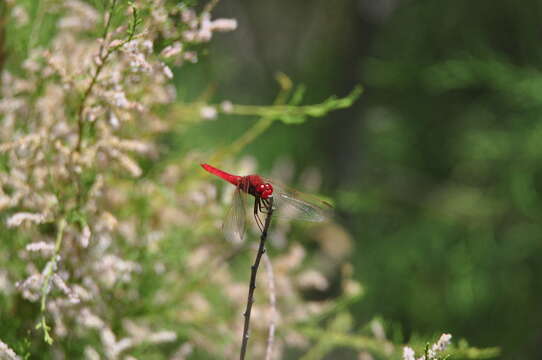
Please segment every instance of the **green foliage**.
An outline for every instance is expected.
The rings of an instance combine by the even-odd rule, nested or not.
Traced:
[[[535,330],[541,317],[526,310],[536,307],[542,294],[536,284],[542,269],[538,260],[542,254],[539,240],[542,230],[538,220],[541,213],[540,161],[541,69],[538,40],[528,34],[539,26],[526,10],[533,2],[517,12],[511,12],[512,1],[502,1],[499,7],[485,7],[489,2],[450,1],[401,7],[382,30],[364,67],[368,92],[361,147],[366,171],[357,187],[339,195],[341,206],[355,213],[356,222],[351,223],[362,240],[357,269],[368,287],[369,312],[381,309],[385,317],[403,317],[403,326],[416,334],[450,326],[477,345],[501,344],[504,358],[537,358],[536,343],[528,338]],[[506,31],[499,25],[504,23],[516,24]]]
[[[332,111],[350,107],[358,98],[362,92],[362,87],[358,85],[345,98],[338,98],[335,96],[330,97],[319,104],[297,106],[301,102],[305,92],[305,86],[300,86],[295,90],[290,100],[288,105],[278,105],[261,107],[244,105],[236,105],[230,113],[240,115],[259,116],[281,121],[286,124],[299,124],[303,123],[310,117],[323,117]]]

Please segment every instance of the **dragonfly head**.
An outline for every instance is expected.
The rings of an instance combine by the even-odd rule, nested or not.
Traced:
[[[273,188],[271,184],[269,183],[262,183],[256,187],[256,191],[257,195],[263,199],[266,199],[272,196],[273,192]]]

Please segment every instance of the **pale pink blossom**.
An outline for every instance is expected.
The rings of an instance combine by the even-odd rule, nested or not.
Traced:
[[[82,230],[82,231],[80,239],[81,246],[84,248],[88,247],[91,236],[91,232],[89,226],[87,225],[85,225]]]
[[[319,272],[313,269],[302,272],[298,277],[298,281],[301,287],[306,288],[314,288],[321,291],[325,290],[329,287],[329,283],[327,279]]]
[[[182,43],[178,42],[173,43],[173,44],[166,47],[162,50],[161,55],[166,58],[168,58],[172,57],[181,53],[183,48]]]
[[[21,225],[25,222],[37,224],[40,224],[44,222],[46,218],[44,214],[40,214],[24,212],[20,212],[11,216],[7,219],[6,223],[8,227],[17,227]]]
[[[217,19],[213,21],[212,20],[211,27],[212,31],[226,32],[235,30],[237,27],[237,23],[236,19],[227,19],[223,18],[225,19]]]
[[[221,102],[220,106],[222,111],[225,113],[231,113],[233,110],[233,105],[231,101],[228,100],[224,100],[226,101]]]
[[[208,106],[203,106],[200,110],[200,116],[204,119],[208,120],[212,120],[216,119],[218,113],[215,107],[207,105]]]
[[[21,358],[6,344],[0,340],[0,356],[2,359],[11,360],[20,360]]]
[[[162,64],[162,67],[164,75],[169,79],[172,79],[173,77],[173,73],[171,69],[168,66],[164,64]]]
[[[40,252],[46,255],[52,254],[54,250],[54,244],[50,243],[47,243],[43,241],[38,241],[40,242],[34,242],[26,245],[26,250],[30,252]]]
[[[403,355],[402,353],[403,360],[415,360],[415,353],[413,349],[407,346],[406,345],[403,349]]]

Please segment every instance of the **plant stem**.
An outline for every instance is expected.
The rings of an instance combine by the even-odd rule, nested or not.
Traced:
[[[112,51],[109,49],[104,53],[105,48],[107,45],[106,43],[113,15],[117,2],[117,0],[112,0],[110,6],[107,19],[102,37],[102,42],[100,46],[98,55],[99,61],[89,84],[82,96],[77,113],[78,135],[76,147],[77,152],[81,152],[84,129],[84,123],[83,114],[87,100],[91,93],[106,62]]]
[[[41,319],[37,327],[42,329],[44,333],[44,341],[50,345],[53,343],[53,339],[49,333],[50,327],[47,325],[45,317],[48,293],[50,292],[51,283],[51,279],[57,269],[58,259],[66,225],[66,220],[62,217],[58,223],[57,237],[56,238],[54,252],[51,258],[45,267],[42,273],[44,278],[41,290],[41,301],[40,303]]]
[[[265,247],[265,243],[273,212],[273,198],[269,197],[270,201],[264,227],[260,239],[259,247],[257,253],[254,264],[251,267],[251,274],[248,293],[246,309],[244,313],[244,319],[245,317],[240,356],[240,360],[244,360],[247,348],[249,336],[249,331],[251,311],[254,300],[254,291],[256,287],[256,277],[261,259],[266,250]]]

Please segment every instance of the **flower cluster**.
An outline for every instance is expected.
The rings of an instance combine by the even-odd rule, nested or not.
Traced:
[[[12,360],[20,360],[20,357],[8,346],[3,342],[0,339],[0,355],[3,359]]]
[[[442,334],[437,342],[431,345],[427,350],[426,354],[416,358],[415,353],[413,349],[407,346],[403,348],[403,360],[438,360],[441,353],[446,350],[447,347],[451,344],[451,340],[452,336],[449,334]]]
[[[168,330],[156,330],[127,320],[122,332],[129,335],[118,340],[110,321],[111,313],[104,295],[125,284],[131,284],[141,271],[141,263],[123,257],[118,241],[122,239],[134,245],[148,240],[137,233],[138,219],[118,215],[130,200],[131,189],[124,174],[138,179],[143,173],[137,156],[156,157],[157,152],[154,137],[169,128],[155,113],[155,109],[173,102],[176,95],[172,84],[173,72],[165,62],[174,57],[178,66],[180,59],[193,61],[198,58],[195,50],[182,51],[187,41],[178,28],[207,32],[233,30],[231,20],[210,21],[210,13],[197,14],[191,9],[180,10],[164,1],[139,1],[135,4],[112,0],[104,12],[81,0],[52,1],[45,16],[56,21],[55,31],[47,47],[30,47],[27,58],[18,66],[2,69],[0,90],[0,155],[3,161],[0,176],[0,207],[6,228],[18,230],[15,234],[32,239],[20,251],[20,260],[26,263],[26,278],[17,280],[15,287],[24,299],[41,304],[41,318],[38,322],[47,342],[66,337],[69,332],[81,336],[96,330],[101,334],[101,351],[89,346],[84,351],[92,359],[94,354],[116,360],[126,351],[139,345],[176,341],[176,334]],[[31,22],[26,8],[11,1],[7,5],[15,29]],[[8,292],[10,276],[3,275],[2,290]],[[11,350],[2,343],[1,351],[14,359]],[[208,35],[190,41],[206,42],[212,38]],[[142,18],[139,14],[150,10],[153,16]],[[39,20],[32,18],[33,26],[39,25]],[[127,297],[121,292],[113,297]],[[128,20],[119,24],[119,18]]]

